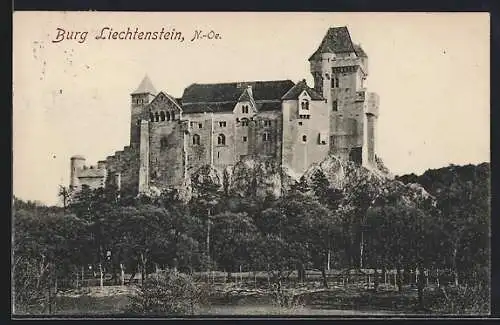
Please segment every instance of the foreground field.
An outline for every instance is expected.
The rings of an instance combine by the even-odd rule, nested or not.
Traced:
[[[352,285],[348,286],[333,286],[328,289],[308,288],[304,287],[295,289],[300,291],[301,302],[292,306],[284,307],[276,306],[270,297],[270,293],[267,289],[245,288],[240,286],[220,287],[213,291],[208,303],[202,306],[196,311],[196,315],[206,316],[221,315],[245,316],[296,315],[308,316],[319,315],[329,316],[344,315],[375,316],[439,314],[436,310],[417,310],[417,295],[415,289],[408,286],[400,293],[386,288],[376,292],[370,291],[358,286]],[[73,290],[59,293],[52,311],[52,315],[84,316],[88,315],[111,316],[126,316],[126,309],[130,301],[129,297],[135,293],[136,286],[107,286],[103,287],[89,287],[79,291]],[[30,311],[30,314],[47,314],[47,311]]]

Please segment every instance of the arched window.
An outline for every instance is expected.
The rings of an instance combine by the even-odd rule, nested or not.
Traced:
[[[159,114],[157,111],[155,114],[155,121],[158,122],[159,120]]]
[[[151,123],[152,122],[154,122],[155,118],[153,113],[151,111],[150,116]]]
[[[244,126],[248,126],[249,122],[250,121],[246,118],[242,118],[241,121],[241,125]]]
[[[307,136],[305,135],[302,136],[302,141],[305,142],[307,142]]]
[[[172,112],[170,112],[171,118],[171,120],[175,120],[175,114],[172,110]]]
[[[224,134],[219,134],[217,139],[218,143],[218,145],[225,145],[226,143],[226,138]]]
[[[160,112],[160,117],[161,121],[165,121],[165,112],[163,111]]]
[[[171,117],[170,114],[171,113],[167,111],[166,114],[166,120],[169,121],[170,121]]]
[[[200,136],[198,134],[194,134],[192,139],[193,143],[193,145],[200,145]]]

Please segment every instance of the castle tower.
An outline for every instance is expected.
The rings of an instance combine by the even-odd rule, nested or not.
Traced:
[[[70,160],[70,190],[77,188],[80,184],[79,183],[78,174],[85,164],[86,160],[83,156],[77,155],[76,156],[72,156]]]
[[[138,148],[140,141],[140,137],[141,119],[147,119],[146,112],[144,112],[144,107],[152,101],[156,95],[156,91],[151,81],[147,75],[146,75],[141,82],[138,87],[131,95],[131,114],[130,137],[130,146],[133,148]]]
[[[363,86],[368,74],[368,57],[360,46],[353,43],[347,27],[336,27],[329,29],[315,53],[309,59],[311,72],[313,76],[315,90],[325,98],[330,114],[330,153],[334,154],[343,160],[351,160],[366,166],[374,161],[375,151],[375,127],[378,114],[378,97],[374,94],[368,94]]]

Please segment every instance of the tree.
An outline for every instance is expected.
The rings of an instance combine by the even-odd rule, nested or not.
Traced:
[[[257,227],[256,229],[252,219],[246,213],[238,213],[224,212],[214,216],[213,233],[213,255],[218,265],[226,269],[229,277],[231,272],[238,266],[244,264],[251,264],[249,258],[251,246],[255,244]]]
[[[139,289],[137,295],[130,296],[131,302],[128,308],[129,313],[151,316],[180,315],[192,315],[207,296],[206,290],[198,284],[188,275],[174,271],[163,271],[155,274],[143,282]]]
[[[14,207],[14,235],[13,252],[14,300],[18,310],[29,309],[43,304],[51,312],[52,303],[58,286],[58,280],[62,278],[68,278],[80,263],[81,253],[88,244],[88,238],[85,234],[89,223],[74,215],[65,213],[61,208],[54,208],[24,205],[21,209]]]

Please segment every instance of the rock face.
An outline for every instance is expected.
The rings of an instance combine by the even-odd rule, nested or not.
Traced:
[[[311,184],[313,179],[318,172],[322,172],[328,180],[331,187],[339,189],[343,188],[343,182],[345,178],[345,164],[341,160],[334,156],[330,155],[324,160],[317,164],[313,164],[304,174],[301,179],[307,183],[307,184]]]
[[[330,155],[322,161],[310,166],[303,175],[296,174],[286,167],[278,166],[267,160],[262,160],[255,158],[246,158],[240,161],[233,166],[229,166],[221,171],[209,165],[205,165],[191,172],[184,182],[182,187],[177,190],[178,198],[184,202],[188,202],[191,198],[196,197],[203,191],[208,189],[215,190],[233,196],[253,196],[262,198],[271,196],[277,198],[291,189],[292,185],[302,182],[310,186],[318,173],[322,173],[328,181],[330,187],[343,191],[347,191],[361,180],[368,182],[373,186],[388,189],[388,182],[393,186],[397,186],[408,196],[408,200],[414,200],[418,198],[426,199],[431,197],[420,185],[416,184],[405,185],[401,182],[393,180],[392,176],[381,160],[377,159],[378,165],[377,169],[367,169],[349,161],[343,161],[334,155]],[[158,196],[160,190],[152,187],[148,194],[152,196]]]
[[[251,159],[245,159],[240,161],[231,169],[226,169],[228,176],[228,192],[234,195],[251,195],[259,197],[271,196],[278,197],[281,193],[281,172],[273,164],[266,161]]]

